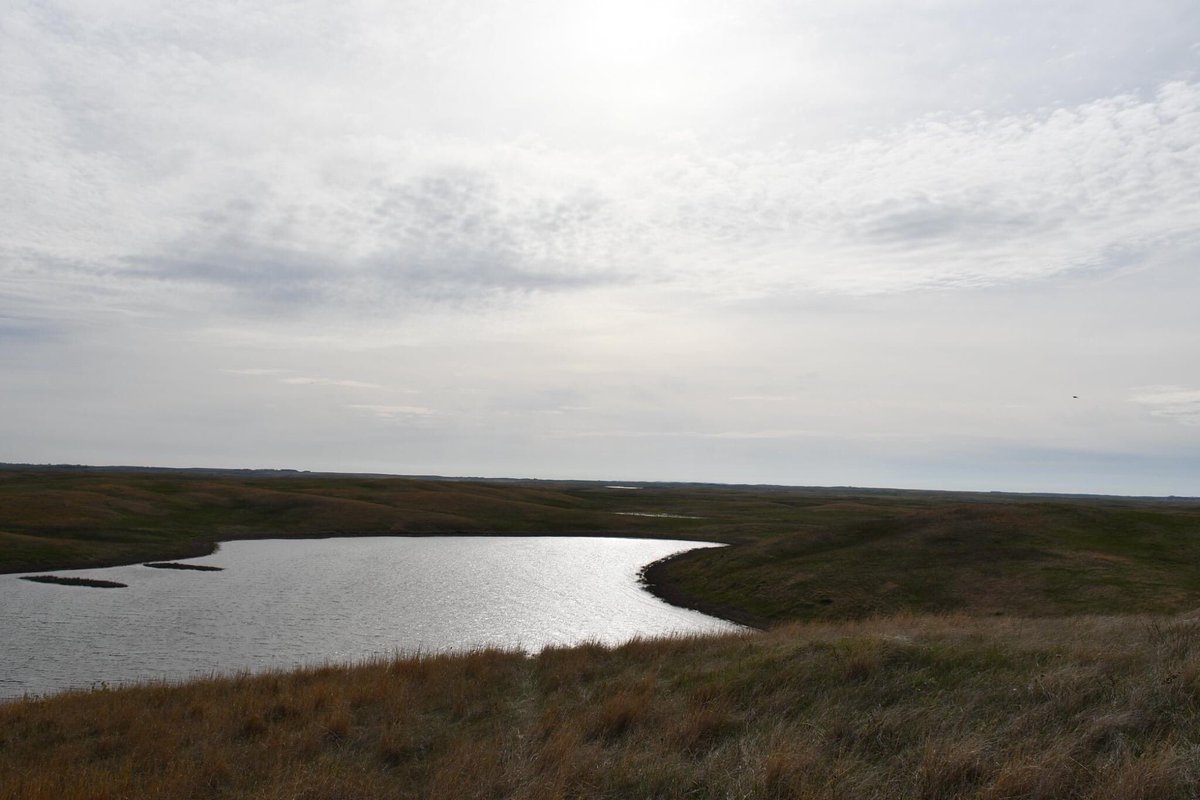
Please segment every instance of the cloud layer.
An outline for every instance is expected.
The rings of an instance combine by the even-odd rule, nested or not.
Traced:
[[[212,429],[254,427],[273,464],[467,473],[586,474],[673,477],[704,463],[704,478],[822,482],[820,460],[844,462],[841,482],[884,480],[868,464],[906,463],[902,448],[923,448],[937,461],[1008,459],[996,475],[1011,477],[1021,451],[1169,460],[1196,435],[1190,343],[1200,332],[1182,297],[1195,296],[1200,212],[1200,8],[1189,0],[983,3],[852,0],[822,6],[777,2],[504,3],[312,2],[162,6],[134,0],[106,5],[17,2],[0,22],[0,325],[1,379],[16,388],[3,400],[11,460],[244,461],[245,452],[222,454]],[[55,429],[48,416],[75,416],[80,396],[108,423]]]
[[[384,309],[415,299],[451,302],[499,293],[571,290],[612,283],[683,281],[704,291],[747,294],[784,291],[877,292],[1037,278],[1073,269],[1124,266],[1153,248],[1189,246],[1200,205],[1200,87],[1186,80],[1166,81],[1057,108],[938,111],[869,135],[851,125],[846,139],[813,148],[793,130],[742,142],[706,137],[686,125],[648,143],[548,141],[537,134],[554,112],[542,107],[523,132],[489,137],[485,118],[468,131],[448,136],[432,108],[470,109],[471,94],[407,108],[404,99],[424,70],[451,68],[446,89],[480,88],[460,72],[484,68],[461,52],[483,24],[500,26],[490,49],[505,53],[532,34],[509,17],[470,24],[463,8],[432,16],[410,8],[370,26],[376,7],[352,5],[338,18],[289,13],[286,26],[268,10],[247,20],[222,8],[170,12],[133,6],[100,19],[81,7],[23,6],[7,21],[5,191],[3,222],[4,289],[24,304],[34,294],[71,304],[101,286],[120,303],[192,287],[219,289],[248,304],[299,307],[328,304]],[[621,48],[590,38],[594,54],[574,67],[620,78]],[[826,20],[817,25],[855,50],[873,42],[870,29],[852,36],[841,22]],[[408,15],[437,32],[433,40],[417,39],[405,23]],[[566,15],[557,21],[564,37],[589,20]],[[949,6],[925,21],[937,28],[955,21]],[[775,41],[741,19],[740,36]],[[581,109],[599,101],[582,92],[564,97]],[[331,71],[305,60],[325,52]],[[628,19],[610,15],[611,36]],[[697,44],[714,33],[700,23]],[[416,47],[403,58],[392,47]]]

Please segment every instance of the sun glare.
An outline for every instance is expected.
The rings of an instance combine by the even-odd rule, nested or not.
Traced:
[[[575,101],[594,107],[610,122],[621,121],[647,123],[650,119],[665,120],[695,92],[694,79],[704,48],[700,46],[704,16],[673,2],[636,3],[623,0],[561,9],[557,25],[545,30],[545,43],[551,50],[556,72],[554,78]]]
[[[596,5],[578,12],[566,28],[571,47],[578,56],[594,63],[612,66],[644,66],[656,63],[668,63],[676,54],[683,35],[686,18],[681,10],[666,4],[653,5],[631,2],[616,2]]]

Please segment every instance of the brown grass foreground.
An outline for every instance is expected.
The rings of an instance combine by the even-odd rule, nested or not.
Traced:
[[[362,797],[499,798],[629,797],[1120,798],[1193,798],[1200,787],[1200,619],[1191,616],[1030,619],[911,615],[855,622],[799,624],[756,635],[636,642],[612,649],[595,646],[548,650],[536,656],[488,651],[161,686],[83,692],[0,705],[0,797],[25,800],[91,798],[243,798],[325,800]]]

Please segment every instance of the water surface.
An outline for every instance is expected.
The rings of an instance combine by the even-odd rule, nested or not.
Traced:
[[[56,572],[125,583],[128,589],[100,589],[31,583],[11,574],[0,576],[0,698],[148,679],[182,680],[192,676],[332,661],[342,662],[399,652],[456,650],[488,645],[528,649],[593,640],[612,644],[640,636],[733,630],[738,626],[662,602],[637,585],[640,567],[678,551],[715,545],[685,541],[541,537],[374,537],[312,540],[260,540],[223,543],[216,554],[186,562],[224,567],[222,572],[166,570],[137,566]]]

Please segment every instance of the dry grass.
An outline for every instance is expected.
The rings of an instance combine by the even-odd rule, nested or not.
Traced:
[[[73,694],[0,706],[0,798],[240,798],[329,800],[349,797],[518,798],[612,797],[1193,798],[1200,789],[1200,623],[1189,617],[1080,617],[1068,620],[982,619],[959,616],[904,616],[851,623],[798,625],[751,636],[636,642],[612,649],[596,646],[548,650],[536,656],[490,651],[192,683]]]

